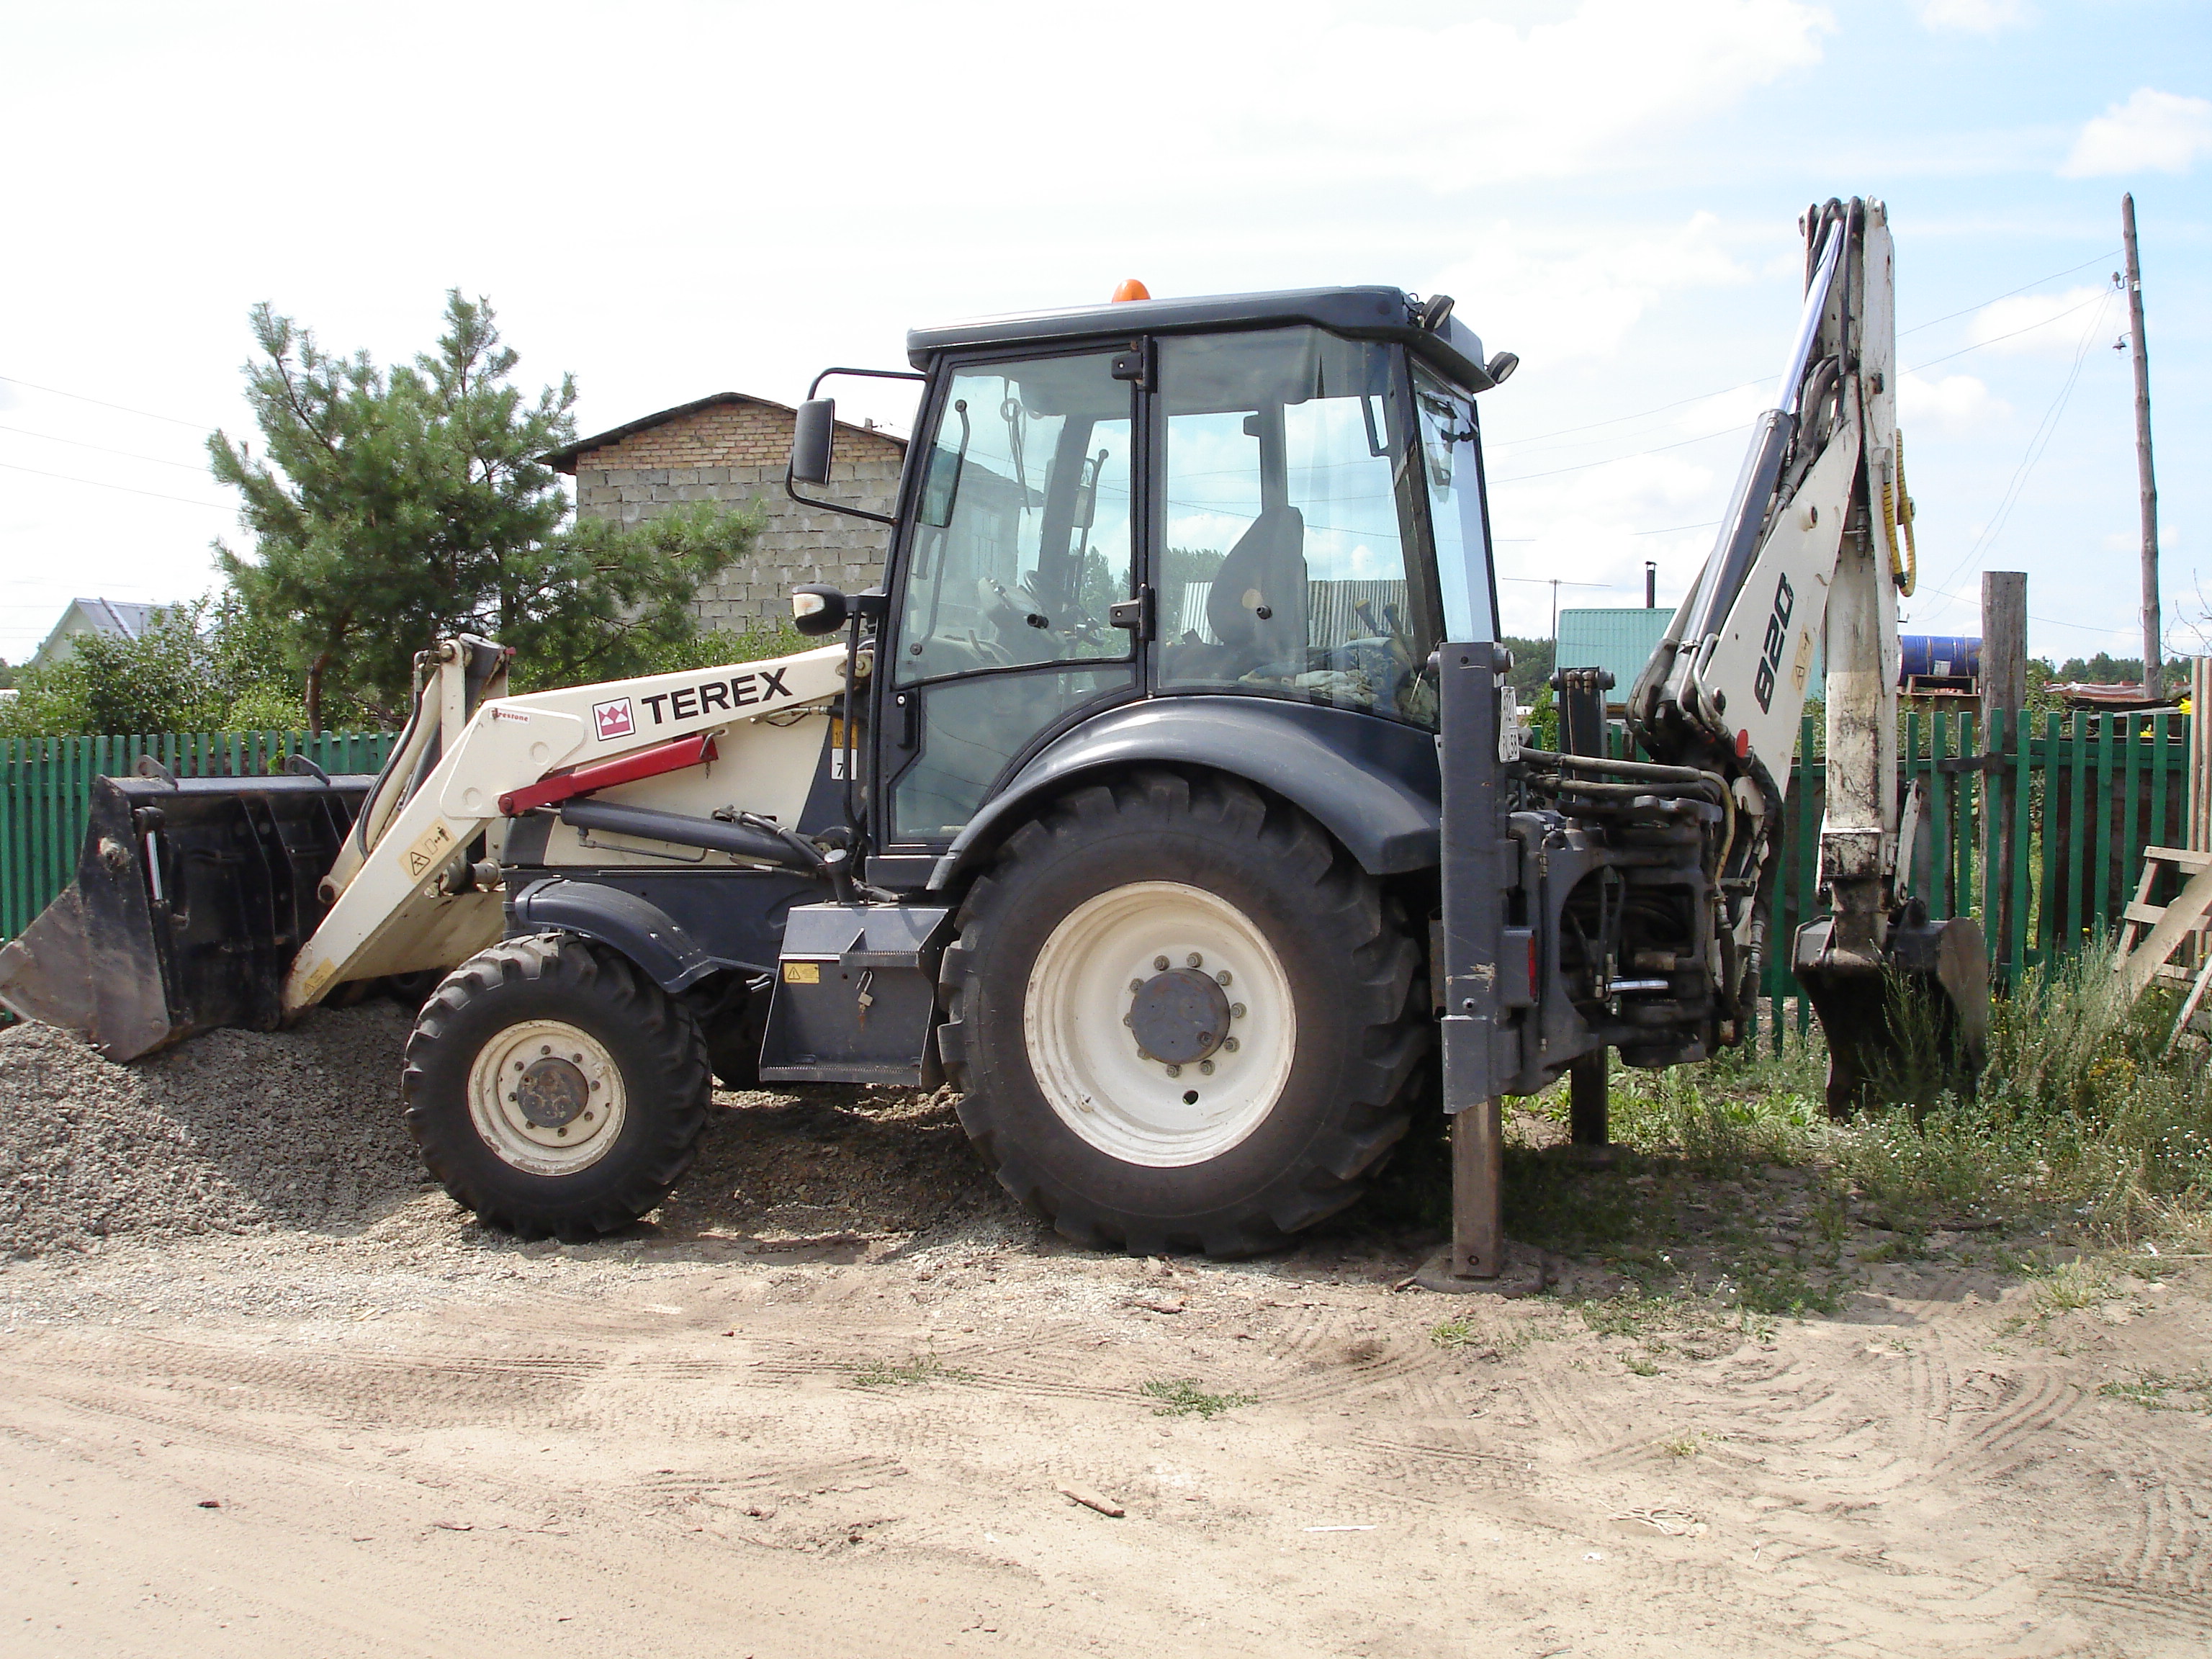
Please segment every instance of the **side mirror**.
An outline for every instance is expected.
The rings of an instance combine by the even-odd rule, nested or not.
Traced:
[[[845,625],[851,613],[850,601],[841,590],[826,585],[811,584],[794,588],[791,597],[795,629],[805,636],[820,636],[836,633]]]
[[[836,420],[836,402],[833,398],[804,401],[796,408],[789,475],[793,481],[817,485],[826,485],[830,481]]]

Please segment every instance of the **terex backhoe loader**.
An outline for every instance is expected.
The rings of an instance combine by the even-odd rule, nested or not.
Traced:
[[[1636,1066],[1696,1061],[1747,1034],[1788,763],[1816,641],[1826,640],[1828,779],[1820,875],[1833,914],[1799,933],[1793,963],[1827,1028],[1839,1109],[1879,1086],[1898,995],[1919,995],[1968,1070],[1987,994],[1973,923],[1928,923],[1900,892],[1893,697],[1903,495],[1894,440],[1891,244],[1881,204],[1851,200],[1811,212],[1804,319],[1703,574],[1627,702],[1644,761],[1522,748],[1497,623],[1476,400],[1509,374],[1442,298],[1376,287],[1117,303],[915,331],[908,351],[923,395],[878,592],[799,591],[799,627],[837,641],[773,661],[512,696],[500,647],[464,637],[425,653],[414,720],[376,777],[101,782],[77,884],[0,956],[0,999],[128,1058],[213,1024],[273,1024],[350,983],[439,969],[405,1053],[404,1115],[431,1170],[485,1219],[531,1235],[590,1236],[647,1213],[690,1163],[712,1082],[953,1084],[976,1148],[1010,1190],[1077,1241],[1131,1250],[1260,1251],[1347,1205],[1422,1108],[1456,1114],[1466,1182],[1455,1267],[1495,1274],[1497,1106],[1613,1048]],[[835,403],[810,397],[795,429],[792,493],[828,481]],[[1590,724],[1592,677],[1567,676],[1571,733]]]

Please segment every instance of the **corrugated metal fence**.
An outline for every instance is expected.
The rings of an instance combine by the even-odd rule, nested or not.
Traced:
[[[382,765],[395,733],[346,734],[259,732],[0,739],[0,939],[12,938],[75,878],[94,777],[130,775],[142,756],[153,756],[179,776],[263,775],[281,769],[289,755],[302,753],[331,774],[374,772]]]

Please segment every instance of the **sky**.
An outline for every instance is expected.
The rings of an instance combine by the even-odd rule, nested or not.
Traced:
[[[2140,653],[2137,494],[2126,304],[2116,289],[2121,193],[2136,198],[2151,363],[2168,651],[2212,650],[2212,6],[2204,0],[1556,0],[1550,3],[990,4],[569,3],[2,3],[9,234],[0,270],[0,658],[26,657],[76,594],[170,602],[216,585],[215,542],[251,550],[204,460],[209,430],[252,435],[240,391],[251,306],[265,300],[335,350],[401,362],[431,346],[447,289],[489,298],[529,387],[574,374],[585,434],[722,389],[795,401],[830,363],[902,367],[908,325],[1103,299],[1133,275],[1158,296],[1364,282],[1449,294],[1489,349],[1518,353],[1518,374],[1481,400],[1505,623],[1511,633],[1547,633],[1555,579],[1560,604],[1640,604],[1647,558],[1669,605],[1692,580],[1789,343],[1802,289],[1798,216],[1831,195],[1882,198],[1897,244],[1902,415],[1923,572],[1906,631],[1978,633],[1980,571],[2028,572],[2031,650],[2050,657]],[[840,410],[899,417],[896,388]]]

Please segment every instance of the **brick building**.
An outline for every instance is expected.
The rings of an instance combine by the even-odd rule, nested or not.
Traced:
[[[573,444],[543,459],[576,482],[579,514],[634,523],[697,499],[758,507],[766,522],[749,556],[702,586],[694,605],[702,627],[742,630],[755,620],[788,617],[788,589],[801,582],[825,582],[854,592],[879,580],[886,549],[886,527],[795,502],[784,489],[794,412],[790,407],[751,395],[725,392],[648,416]],[[830,486],[818,493],[848,505],[887,514],[893,508],[906,441],[886,431],[839,422]]]

